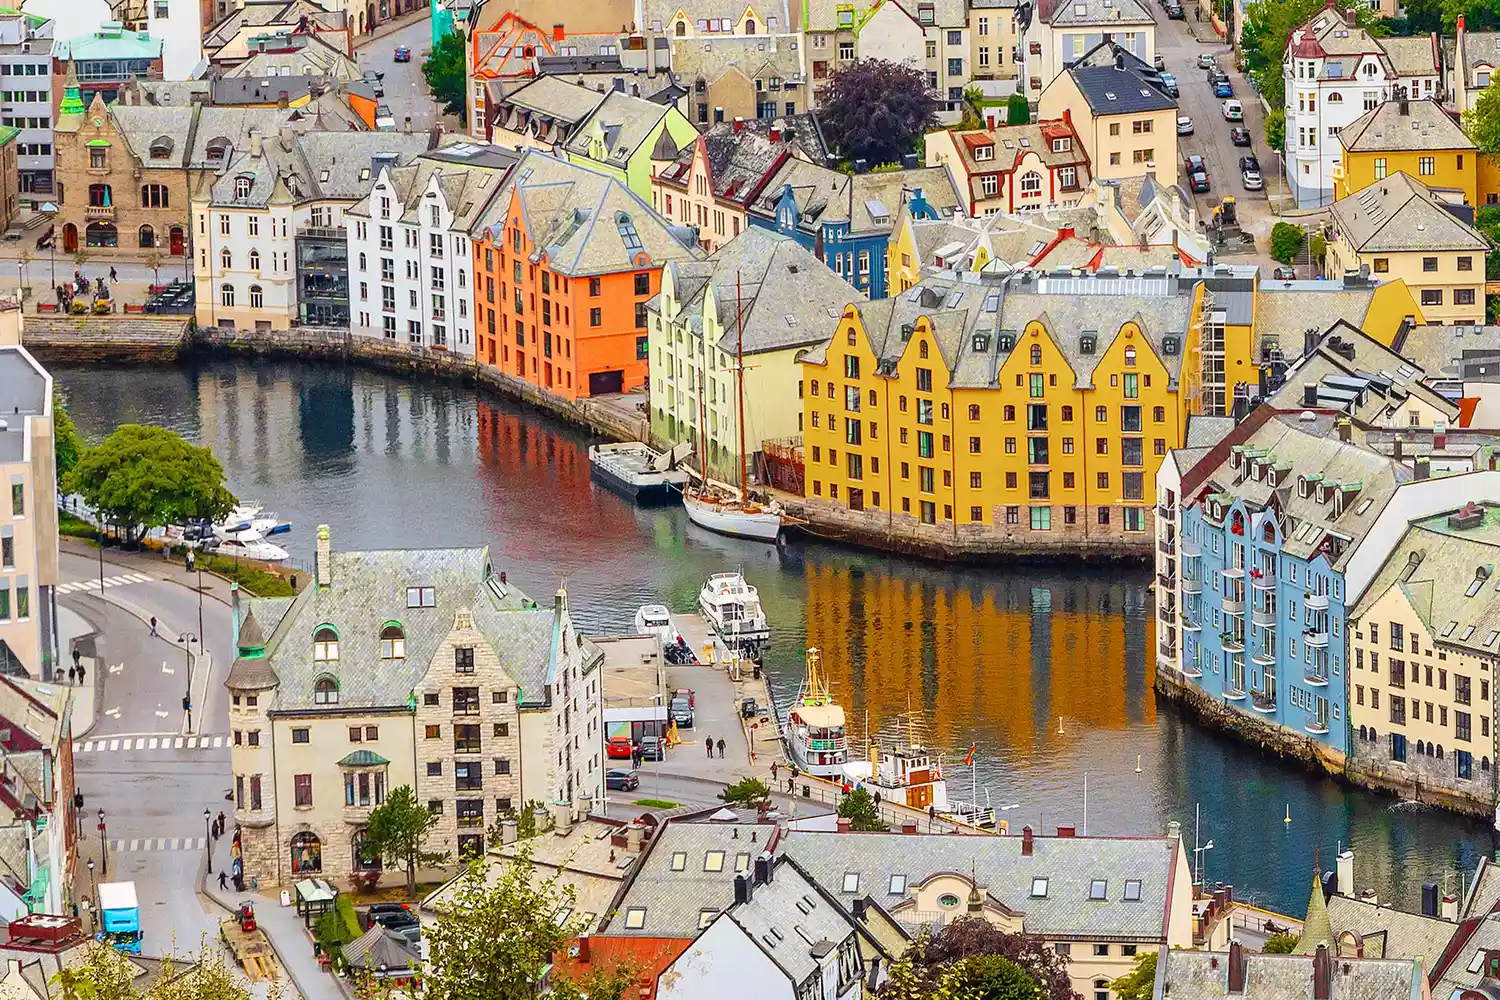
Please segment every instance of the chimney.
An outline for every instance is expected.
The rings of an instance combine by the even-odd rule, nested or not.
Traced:
[[[1313,1000],[1331,1000],[1332,960],[1326,944],[1319,944],[1313,960]]]
[[[1404,446],[1401,437],[1395,437],[1392,443],[1392,457],[1396,462],[1400,462],[1404,460]]]
[[[1423,882],[1421,889],[1421,915],[1434,918],[1438,917],[1438,886],[1436,882]]]
[[[332,575],[331,558],[331,536],[329,527],[325,524],[318,526],[316,534],[316,548],[314,572],[316,585],[321,589],[326,589],[331,586]]]
[[[1021,853],[1023,857],[1028,857],[1033,855],[1034,846],[1033,841],[1033,830],[1028,824],[1022,828],[1022,844]]]
[[[853,917],[861,922],[864,918],[864,914],[866,907],[866,900],[863,896],[853,899],[851,908]]]
[[[775,874],[774,859],[769,849],[762,852],[760,857],[764,859],[767,865],[765,875],[764,882],[768,884],[774,880]],[[752,841],[754,838],[754,831],[752,831]]]
[[[1354,854],[1352,849],[1346,849],[1337,856],[1336,862],[1337,882],[1341,894],[1352,897],[1354,893]]]
[[[917,832],[917,823],[912,820],[905,820],[901,826],[901,833],[907,835],[915,835]]]
[[[627,828],[627,849],[633,854],[638,854],[641,852],[644,832],[642,827],[637,824],[633,824]]]
[[[1341,442],[1348,443],[1352,440],[1352,426],[1350,422],[1347,418],[1341,418],[1337,424],[1338,437]]]
[[[780,143],[782,140],[782,123],[780,119],[775,119],[769,127],[769,138],[772,143]]]
[[[839,817],[837,820],[837,833],[850,833],[852,830],[852,819],[845,817]]]
[[[734,903],[739,904],[747,904],[751,902],[754,884],[751,875],[745,872],[739,872],[734,879]]]
[[[1446,449],[1447,435],[1447,430],[1446,421],[1440,418],[1435,421],[1433,433],[1432,446],[1434,452],[1440,451]]]
[[[1060,838],[1072,838],[1076,836],[1076,828],[1072,826],[1057,826],[1056,836]]]
[[[565,26],[562,24],[554,24],[552,34],[553,40],[559,42],[564,41],[566,36],[565,31]]]
[[[1123,51],[1117,49],[1115,55],[1115,68],[1120,71],[1125,70],[1125,56]]]
[[[1357,27],[1357,17],[1356,12],[1352,7],[1345,11],[1346,26],[1350,27]]]
[[[505,819],[501,821],[502,845],[507,845],[514,844],[518,839],[518,822],[514,819]]]
[[[286,151],[290,151],[295,141],[296,134],[295,130],[289,122],[283,122],[279,129],[279,137],[282,148]]]
[[[581,965],[589,963],[590,959],[590,937],[589,932],[585,931],[578,936],[578,943],[577,962]]]
[[[1314,383],[1304,383],[1302,405],[1309,408],[1317,406],[1317,385]]]
[[[1410,113],[1410,108],[1409,101],[1404,92],[1403,93],[1398,103],[1398,109],[1400,117],[1407,117]]]
[[[1227,992],[1231,994],[1243,994],[1245,987],[1245,962],[1243,952],[1239,941],[1235,940],[1230,943],[1228,959],[1228,977]]]
[[[769,853],[763,853],[754,860],[754,875],[755,881],[759,884],[767,884],[770,880],[770,875],[771,859]]]
[[[1430,458],[1424,456],[1414,457],[1414,478],[1419,481],[1425,480],[1431,478],[1431,469]]]
[[[1442,896],[1441,905],[1441,911],[1440,915],[1443,920],[1456,923],[1458,919],[1458,897],[1450,892]]]
[[[259,158],[262,154],[262,143],[263,139],[261,130],[258,128],[252,128],[249,133],[250,141],[250,155],[254,158]]]
[[[737,117],[733,120],[732,131],[734,134],[738,134],[742,132],[744,127],[744,117]]]
[[[1181,838],[1181,826],[1180,821],[1172,820],[1167,823],[1167,839],[1178,842]]]

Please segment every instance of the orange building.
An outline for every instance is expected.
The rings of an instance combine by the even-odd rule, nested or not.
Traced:
[[[701,260],[703,252],[682,243],[650,205],[612,176],[532,150],[515,166],[510,184],[499,194],[474,243],[474,292],[477,359],[568,400],[631,390],[645,383],[647,372],[647,303],[659,290],[662,265],[669,260]]]

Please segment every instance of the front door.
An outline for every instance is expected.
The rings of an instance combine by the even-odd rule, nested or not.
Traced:
[[[180,256],[185,254],[185,248],[184,229],[179,226],[175,226],[170,228],[169,239],[169,251],[171,256]]]
[[[63,248],[65,253],[76,253],[78,245],[78,235],[76,225],[69,223],[63,227]]]

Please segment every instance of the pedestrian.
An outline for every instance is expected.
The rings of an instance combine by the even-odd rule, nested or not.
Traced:
[[[775,783],[777,776],[778,762],[773,760],[770,767],[772,780]]]
[[[788,782],[787,793],[789,794],[793,793],[794,789],[795,781],[795,777],[789,776],[787,780]]]
[[[226,827],[227,821],[224,813],[222,810],[218,813],[217,822],[221,836],[223,836],[226,831]]]
[[[63,285],[59,284],[54,289],[58,304],[60,308],[64,304],[65,294],[65,290]]]
[[[718,755],[720,759],[724,758],[726,745],[724,740],[722,737],[717,740]]]
[[[117,275],[116,268],[111,265],[109,273],[109,280],[111,284],[115,283],[117,280]]]
[[[194,550],[188,549],[186,553],[185,564],[188,572],[193,572],[195,568],[195,555]]]
[[[150,619],[150,634],[153,638],[158,636],[158,619],[153,615]]]
[[[70,686],[76,683],[76,666],[70,666],[68,670],[68,677]]]
[[[874,794],[873,799],[874,803],[878,811],[882,801],[882,797],[879,791]]]
[[[708,758],[712,759],[714,751],[714,742],[711,737],[706,739],[705,744]]]
[[[80,649],[76,641],[72,645],[72,657],[75,668],[79,665],[81,656]]]
[[[77,668],[78,681],[79,685],[83,685],[85,681],[85,669],[80,663]]]
[[[228,877],[227,872],[221,871],[219,875],[219,886],[221,890],[226,890]]]

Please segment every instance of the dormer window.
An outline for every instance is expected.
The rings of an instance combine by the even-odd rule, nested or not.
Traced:
[[[991,143],[974,147],[974,156],[977,161],[992,161],[994,158],[994,147]]]
[[[314,695],[314,704],[319,705],[336,705],[339,701],[339,688],[337,682],[331,678],[323,677],[315,682]]]
[[[406,602],[408,608],[435,607],[435,588],[430,586],[414,586],[406,588]]]
[[[212,140],[207,144],[206,151],[207,160],[211,162],[221,162],[226,158],[231,146],[228,139],[220,137]]]
[[[385,625],[381,632],[380,638],[381,660],[403,660],[405,655],[405,638],[404,631],[400,625],[393,622]]]
[[[166,136],[161,136],[152,141],[149,148],[149,155],[151,160],[164,160],[171,156],[174,146],[172,139]]]
[[[1053,152],[1058,153],[1070,151],[1072,147],[1071,137],[1061,137],[1052,139],[1052,148]]]
[[[1089,897],[1092,900],[1106,900],[1108,897],[1108,881],[1103,879],[1093,879],[1091,883]]]
[[[337,663],[340,657],[338,632],[332,627],[324,625],[315,631],[313,657],[315,663]]]
[[[235,178],[235,187],[234,191],[236,200],[245,200],[250,196],[252,185],[252,178],[245,176],[240,176]]]

